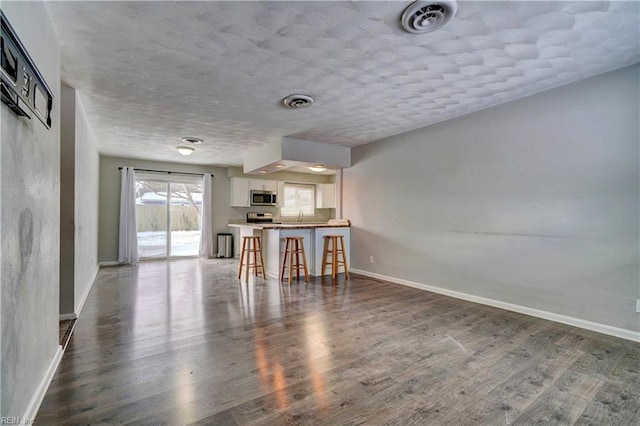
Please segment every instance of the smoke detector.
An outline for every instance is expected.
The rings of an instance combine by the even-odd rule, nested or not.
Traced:
[[[295,94],[286,97],[283,101],[284,105],[289,108],[294,109],[299,109],[309,107],[313,105],[315,101],[312,97],[305,95]]]
[[[453,18],[457,10],[457,5],[455,0],[437,0],[435,1],[416,1],[409,5],[404,11],[401,17],[402,26],[407,32],[414,33],[426,33],[434,31],[443,27]]]

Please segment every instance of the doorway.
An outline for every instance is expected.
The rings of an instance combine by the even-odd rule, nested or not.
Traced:
[[[202,186],[201,179],[185,177],[168,177],[146,176],[141,173],[136,173],[136,217],[138,248],[140,259],[164,259],[177,257],[198,256],[201,232]]]

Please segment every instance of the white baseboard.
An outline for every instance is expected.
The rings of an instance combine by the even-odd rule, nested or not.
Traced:
[[[122,265],[117,261],[107,261],[103,262],[99,262],[98,266],[115,266]]]
[[[100,267],[101,266],[97,265],[92,275],[92,277],[89,284],[86,289],[82,295],[77,307],[75,310],[75,314],[77,319],[79,317],[88,296],[96,280]]]
[[[407,286],[464,300],[532,316],[585,329],[629,340],[636,342],[640,342],[640,332],[616,327],[546,311],[536,309],[524,306],[487,298],[434,286],[384,275],[363,270],[350,268],[350,272]]]
[[[38,411],[55,373],[56,372],[62,358],[63,352],[62,346],[59,346],[46,372],[29,403],[22,418],[31,420],[35,419]]]
[[[81,312],[88,295],[94,284],[98,273],[101,266],[97,265],[92,275],[89,286],[85,290],[85,291],[81,297],[77,307],[74,313],[62,314],[58,317],[60,321],[77,319]]]
[[[42,402],[62,358],[63,350],[62,346],[59,346],[44,376],[36,390],[22,418],[24,419],[34,420]],[[81,298],[75,313],[67,314],[63,314],[59,316],[60,320],[74,319],[78,318],[86,301],[87,297],[91,290],[96,280],[97,275],[99,271],[99,267],[97,264],[89,284]]]

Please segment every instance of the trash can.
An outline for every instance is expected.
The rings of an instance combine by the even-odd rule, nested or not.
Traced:
[[[219,258],[229,258],[233,257],[233,238],[231,233],[218,233],[217,236],[218,251],[217,256]]]

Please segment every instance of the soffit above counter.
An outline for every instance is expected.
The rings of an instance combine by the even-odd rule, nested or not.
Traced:
[[[329,170],[336,170],[351,167],[351,148],[290,137],[282,137],[280,141],[273,142],[255,151],[245,154],[243,164],[244,174],[267,174],[288,169],[292,167],[322,165]]]

